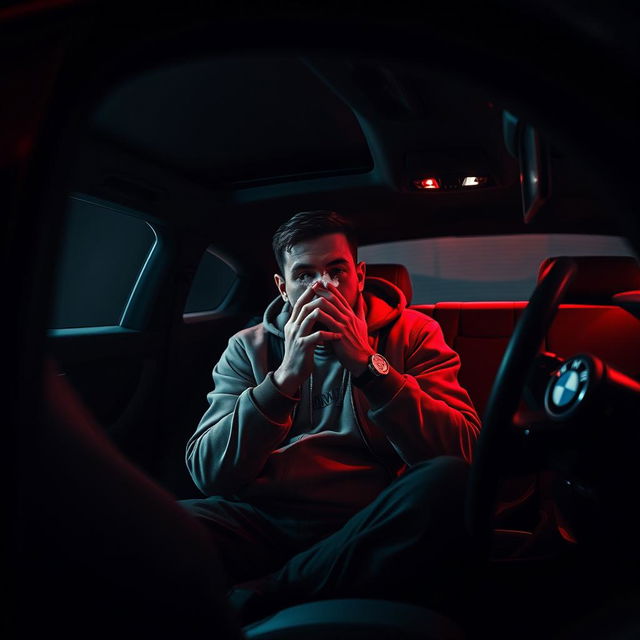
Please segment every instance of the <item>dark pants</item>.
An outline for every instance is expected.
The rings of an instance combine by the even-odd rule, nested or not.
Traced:
[[[182,501],[183,505],[210,529],[226,572],[229,586],[260,576],[279,592],[283,602],[288,604],[315,599],[350,597],[386,598],[422,604],[450,612],[451,602],[467,598],[474,561],[463,518],[468,466],[462,459],[451,457],[440,457],[413,466],[384,490],[366,507],[346,520],[301,520],[282,514],[274,514],[245,503],[229,501],[219,497]]]

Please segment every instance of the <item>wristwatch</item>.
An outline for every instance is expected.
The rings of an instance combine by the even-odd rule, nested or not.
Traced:
[[[385,376],[389,373],[390,366],[385,357],[378,353],[375,353],[369,356],[367,367],[364,372],[357,377],[353,377],[352,380],[353,385],[361,388],[367,385],[371,382]]]

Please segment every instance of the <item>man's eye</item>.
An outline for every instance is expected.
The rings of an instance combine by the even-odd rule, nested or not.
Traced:
[[[346,270],[343,268],[337,268],[330,271],[330,275],[332,278],[336,278],[341,276],[345,274]]]
[[[297,275],[295,279],[300,282],[304,282],[308,280],[310,281],[312,279],[312,275],[308,273],[302,273]]]

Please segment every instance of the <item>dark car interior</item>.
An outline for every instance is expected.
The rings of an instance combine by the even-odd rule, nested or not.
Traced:
[[[16,637],[35,638],[53,632],[69,637],[358,638],[629,638],[640,632],[639,531],[636,522],[638,425],[640,421],[640,243],[633,160],[640,129],[630,90],[640,71],[629,24],[586,21],[572,3],[499,5],[499,19],[463,3],[457,14],[439,7],[388,20],[374,10],[331,17],[298,7],[279,10],[150,9],[144,4],[54,2],[43,9],[36,2],[0,12],[4,96],[0,164],[9,231],[6,255],[7,299],[16,303],[4,321],[10,381],[5,389],[10,427],[7,513],[13,526],[9,557]],[[175,502],[200,495],[184,465],[184,447],[205,409],[214,365],[234,333],[258,321],[275,294],[271,235],[295,211],[333,209],[355,221],[368,276],[386,279],[403,291],[408,306],[438,320],[447,343],[461,356],[460,378],[484,423],[471,469],[465,517],[482,562],[468,574],[475,596],[439,610],[393,600],[336,599],[302,604],[242,629],[226,604],[218,558],[204,532]],[[610,70],[594,78],[584,70],[597,64]],[[545,50],[533,47],[545,33]]]

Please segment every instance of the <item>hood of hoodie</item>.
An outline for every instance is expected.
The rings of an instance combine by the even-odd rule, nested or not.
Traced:
[[[403,292],[395,285],[383,279],[375,277],[367,277],[365,281],[365,287],[363,293],[365,304],[365,314],[369,333],[373,333],[395,321],[402,313],[406,307],[406,299]],[[284,339],[284,327],[290,316],[291,310],[291,305],[279,296],[268,305],[263,317],[264,326],[267,331]]]

